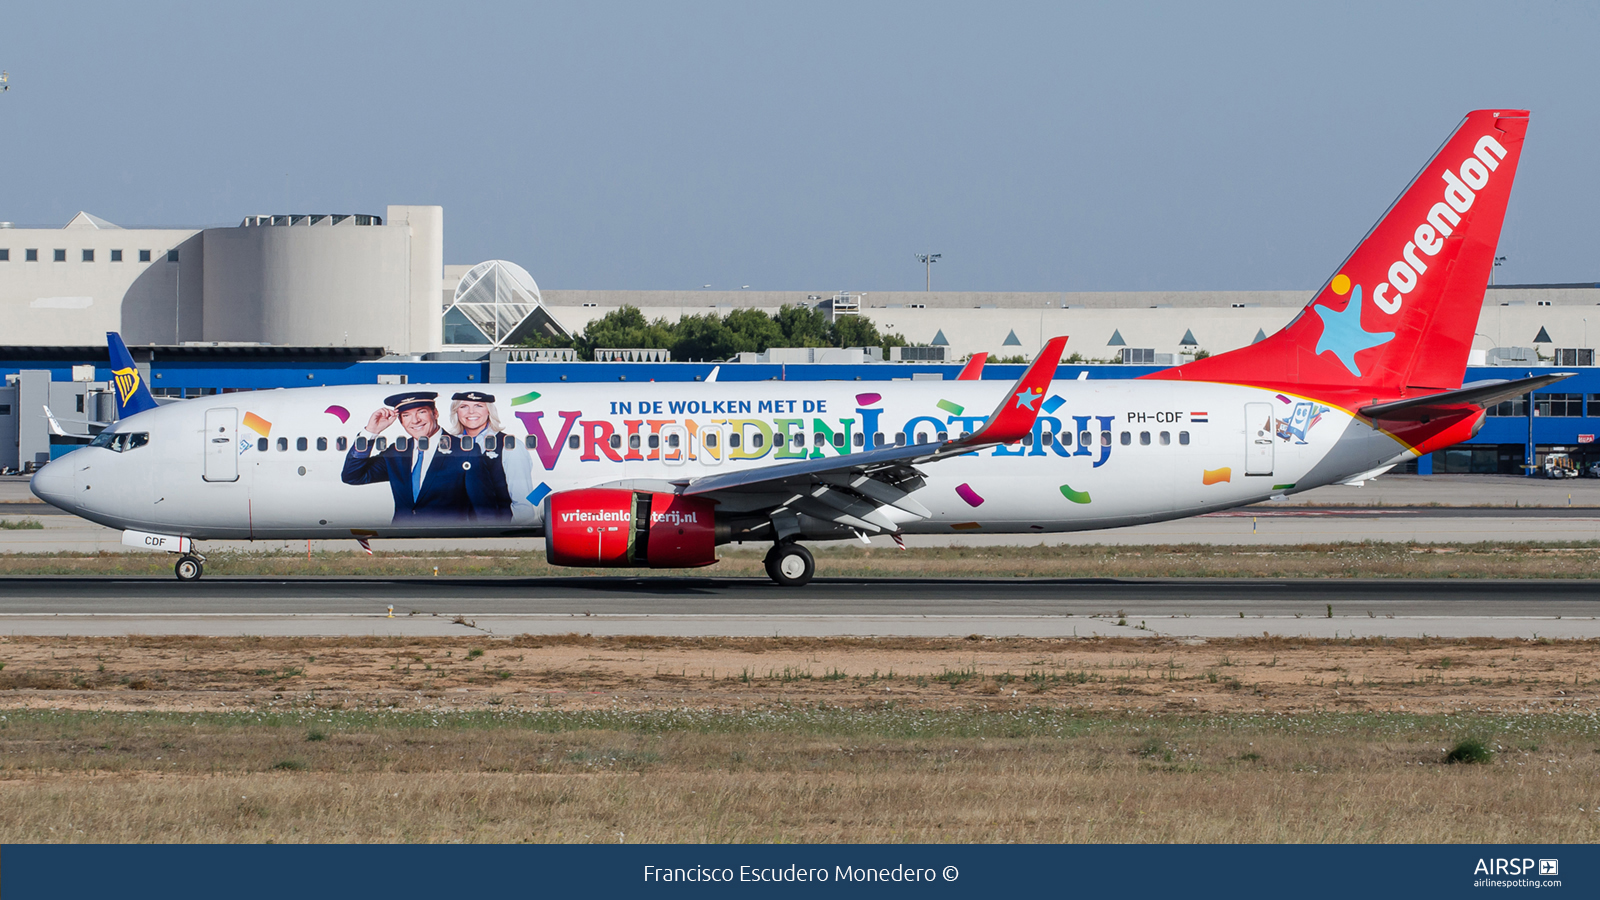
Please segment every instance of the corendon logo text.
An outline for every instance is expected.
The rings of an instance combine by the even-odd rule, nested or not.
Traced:
[[[610,510],[588,511],[579,511],[565,512],[561,513],[561,520],[566,523],[603,523],[616,522],[625,523],[631,521],[631,513],[624,510]]]
[[[1428,257],[1437,255],[1461,218],[1472,206],[1477,192],[1483,189],[1507,152],[1503,146],[1491,136],[1483,136],[1476,144],[1473,156],[1463,161],[1458,168],[1459,174],[1446,169],[1441,176],[1446,185],[1442,201],[1434,204],[1428,212],[1425,222],[1417,226],[1412,241],[1405,243],[1400,258],[1388,268],[1388,282],[1378,284],[1373,296],[1375,303],[1386,314],[1396,314],[1401,309],[1403,297],[1415,288],[1421,274],[1427,271],[1428,265],[1418,254],[1419,250]],[[1391,285],[1398,294],[1386,296]]]

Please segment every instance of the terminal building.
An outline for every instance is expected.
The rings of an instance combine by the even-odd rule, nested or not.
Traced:
[[[388,206],[383,213],[248,215],[235,226],[190,228],[120,226],[83,211],[58,227],[21,227],[0,221],[0,376],[0,471],[38,463],[75,447],[79,439],[50,434],[41,408],[48,403],[58,417],[110,421],[104,332],[120,331],[158,397],[179,398],[223,391],[344,383],[454,381],[696,380],[720,364],[719,380],[941,378],[977,351],[1005,360],[1030,358],[1053,334],[1071,335],[1063,377],[1124,378],[1253,343],[1287,324],[1311,298],[1313,291],[1065,292],[644,291],[544,289],[515,261],[444,262],[444,211],[438,206]],[[1600,382],[1587,322],[1592,316],[1600,340],[1600,283],[1491,286],[1486,290],[1467,380],[1519,377],[1553,367],[1580,374],[1528,399],[1500,404],[1474,441],[1418,462],[1417,471],[1517,472],[1553,453],[1566,453],[1584,467],[1600,461]],[[882,334],[899,334],[911,345],[892,354],[780,351],[722,361],[670,361],[663,352],[618,348],[605,363],[577,363],[569,353],[518,349],[528,337],[563,338],[624,305],[663,318],[807,305],[833,316],[866,316]],[[991,364],[988,377],[1015,378],[1019,368]]]

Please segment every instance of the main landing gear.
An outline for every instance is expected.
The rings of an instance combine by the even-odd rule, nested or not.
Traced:
[[[203,557],[192,554],[183,554],[176,563],[174,570],[179,581],[190,582],[199,580],[203,574]]]
[[[777,584],[787,587],[798,587],[807,584],[815,574],[815,561],[811,553],[803,546],[797,543],[785,541],[774,545],[765,558],[764,562],[767,574]]]

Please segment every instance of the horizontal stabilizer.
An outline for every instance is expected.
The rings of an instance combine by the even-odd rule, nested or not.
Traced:
[[[1422,410],[1471,405],[1483,408],[1527,393],[1574,376],[1578,373],[1555,373],[1516,380],[1497,380],[1474,382],[1452,391],[1447,391],[1362,407],[1358,411],[1361,415],[1375,419],[1387,418],[1399,413],[1416,413]]]

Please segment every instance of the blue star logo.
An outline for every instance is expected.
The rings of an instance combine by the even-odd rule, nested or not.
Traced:
[[[1033,394],[1029,389],[1025,389],[1015,394],[1016,404],[1016,408],[1023,408],[1032,411],[1033,405],[1043,394]]]
[[[1363,350],[1383,345],[1393,339],[1394,332],[1376,333],[1366,331],[1361,324],[1363,305],[1362,287],[1356,284],[1349,302],[1342,312],[1336,312],[1326,306],[1313,307],[1323,321],[1324,327],[1315,349],[1317,355],[1331,351],[1357,379],[1363,375],[1355,360],[1356,354]]]

